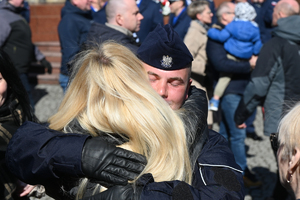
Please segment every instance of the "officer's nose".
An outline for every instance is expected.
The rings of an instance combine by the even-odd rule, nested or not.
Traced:
[[[167,98],[168,96],[168,94],[167,83],[163,81],[160,81],[159,85],[158,83],[156,89],[156,90],[159,95],[164,98]]]

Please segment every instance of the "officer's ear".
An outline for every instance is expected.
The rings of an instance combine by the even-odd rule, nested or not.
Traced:
[[[191,77],[190,79],[189,77],[189,81],[187,85],[186,94],[185,100],[188,99],[188,95],[189,91],[192,81]]]
[[[121,14],[117,14],[115,17],[116,22],[119,26],[123,27],[124,22],[124,18]]]

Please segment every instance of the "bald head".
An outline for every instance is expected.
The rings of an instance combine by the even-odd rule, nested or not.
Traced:
[[[119,14],[123,14],[127,7],[126,6],[126,0],[109,0],[107,4],[105,9],[106,13],[106,16],[108,23],[114,23],[115,19],[115,16]]]
[[[138,32],[140,28],[141,21],[143,17],[140,13],[135,0],[109,0],[106,7],[106,12],[107,22],[110,24],[122,27],[128,30],[133,33],[134,32]]]
[[[216,15],[218,19],[218,21],[224,25],[226,25],[228,24],[234,19],[235,15],[235,4],[231,2],[224,2],[220,4],[218,9]]]
[[[278,19],[288,17],[294,15],[298,15],[299,13],[299,5],[297,1],[295,0],[280,0],[276,5],[274,9],[273,14],[272,24],[273,26],[277,26],[277,23]]]

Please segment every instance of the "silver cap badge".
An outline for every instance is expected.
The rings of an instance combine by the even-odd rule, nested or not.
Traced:
[[[172,62],[172,57],[167,56],[169,55],[166,56],[164,55],[161,61],[161,65],[166,68],[171,68],[173,63]]]

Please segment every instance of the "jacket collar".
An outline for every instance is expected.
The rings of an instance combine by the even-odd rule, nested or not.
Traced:
[[[17,8],[12,5],[9,3],[8,4],[8,0],[4,0],[0,1],[0,8],[3,9],[9,10],[15,13],[17,12]]]
[[[128,36],[133,37],[133,33],[127,29],[123,27],[107,23],[105,23],[105,25],[124,34]]]

